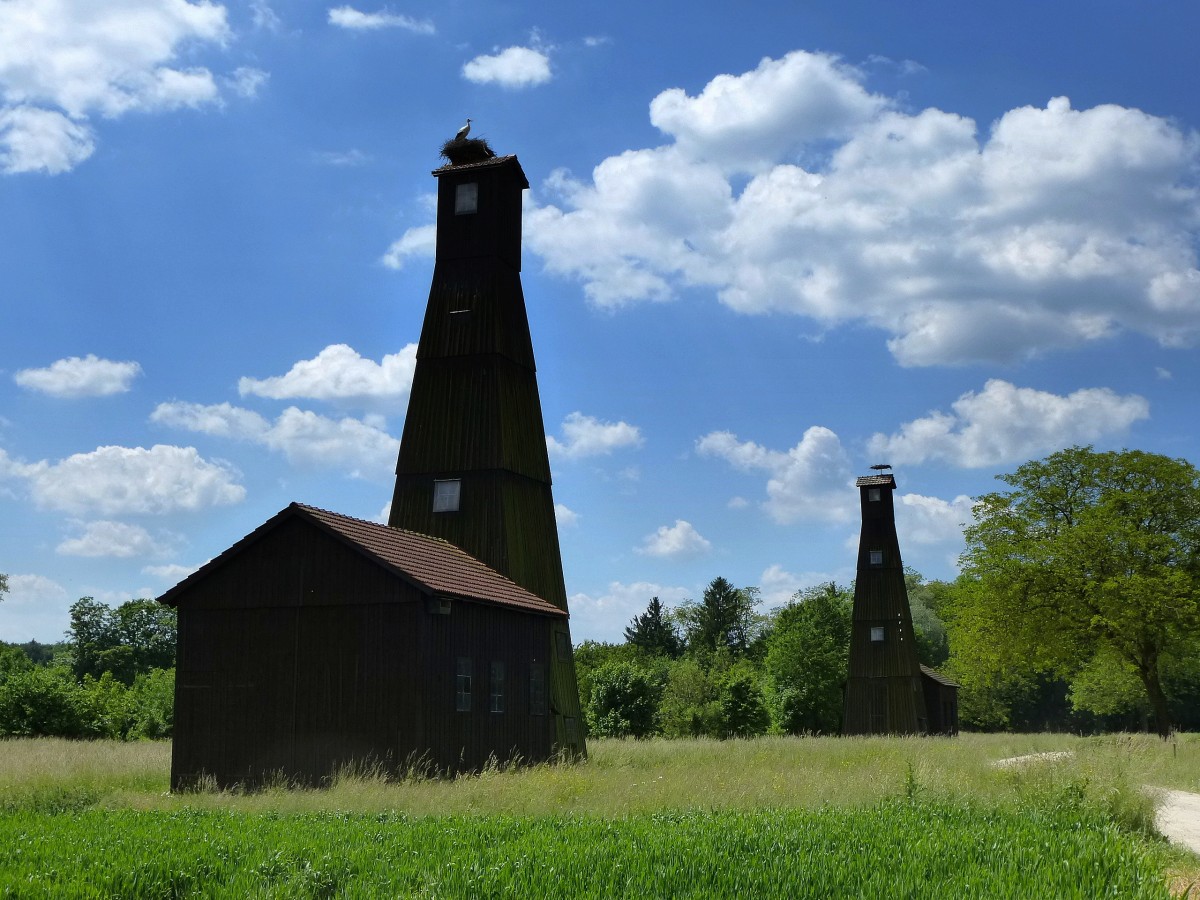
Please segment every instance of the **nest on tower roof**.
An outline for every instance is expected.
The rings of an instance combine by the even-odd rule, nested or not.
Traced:
[[[452,138],[444,143],[441,148],[440,156],[448,160],[451,165],[459,165],[482,162],[495,157],[495,153],[484,138],[472,138],[456,139]]]

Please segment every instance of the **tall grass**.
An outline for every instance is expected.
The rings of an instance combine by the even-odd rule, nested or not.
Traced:
[[[665,810],[846,807],[863,806],[913,791],[928,799],[1003,803],[1070,788],[1098,809],[1127,824],[1145,823],[1152,814],[1152,801],[1140,790],[1144,784],[1200,792],[1200,735],[1181,736],[1175,745],[1147,736],[1084,738],[1062,735],[963,735],[957,739],[769,737],[738,741],[592,740],[586,763],[493,770],[448,781],[412,777],[398,780],[368,771],[343,775],[328,790],[290,790],[283,784],[255,793],[214,791],[173,795],[168,792],[169,745],[162,743],[75,742],[46,739],[0,741],[0,803],[9,808],[37,801],[45,808],[101,805],[110,808],[177,810],[190,808],[254,812],[397,811],[411,815],[480,814],[537,815],[562,814],[624,815]],[[1001,768],[994,764],[1004,758],[1065,751],[1069,756]]]

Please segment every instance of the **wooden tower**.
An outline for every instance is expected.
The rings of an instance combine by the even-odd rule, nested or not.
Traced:
[[[417,355],[417,361],[399,455],[389,525],[445,539],[559,609],[568,610],[551,486],[551,478],[531,338],[520,278],[522,195],[529,185],[516,156],[491,157],[481,154],[477,161],[451,163],[432,172],[438,183],[435,267]],[[554,623],[552,645],[548,649],[551,710],[554,716],[557,747],[570,754],[584,754],[580,708],[568,623],[565,616]]]
[[[896,484],[892,474],[877,474],[858,478],[862,518],[854,599],[848,679],[845,694],[843,733],[847,735],[884,734],[928,734],[922,668],[919,662],[894,517],[893,494]]]

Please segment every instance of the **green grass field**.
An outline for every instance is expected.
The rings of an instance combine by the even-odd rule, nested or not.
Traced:
[[[1177,892],[1200,872],[1200,861],[1161,842],[1153,832],[1153,797],[1142,784],[1200,791],[1200,737],[1182,735],[1176,743],[1126,736],[1087,739],[1045,735],[964,735],[957,740],[764,738],[746,741],[594,741],[587,763],[498,771],[447,781],[345,775],[327,790],[289,790],[284,784],[261,792],[168,793],[169,744],[14,740],[0,742],[0,896],[27,897],[539,897],[1099,897],[1168,897],[1173,875]],[[1000,758],[1065,751],[1069,756],[997,768]]]

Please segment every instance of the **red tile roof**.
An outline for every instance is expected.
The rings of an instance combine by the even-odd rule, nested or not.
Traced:
[[[293,503],[253,532],[212,560],[159,598],[161,602],[171,602],[175,594],[232,555],[241,552],[258,537],[286,519],[297,516],[306,519],[432,595],[466,599],[495,604],[543,614],[565,616],[564,611],[527,590],[450,543],[442,539],[355,518],[298,503]]]

